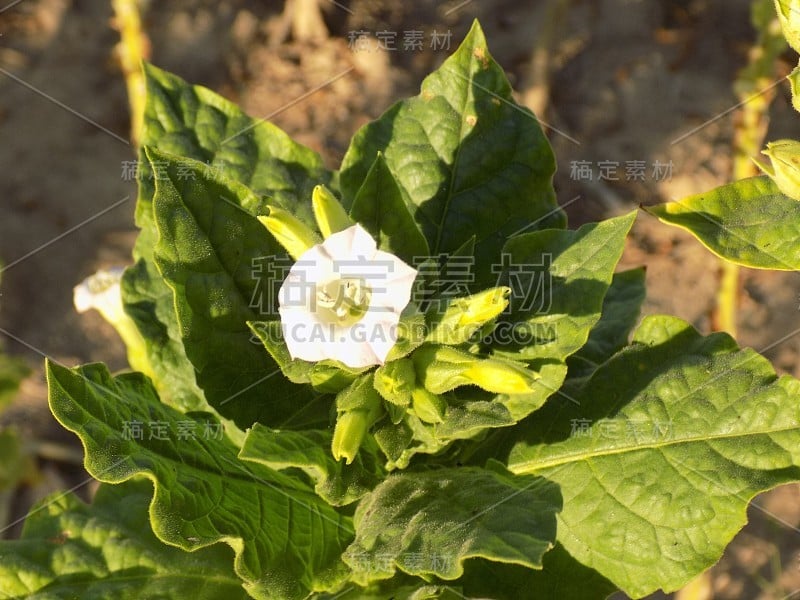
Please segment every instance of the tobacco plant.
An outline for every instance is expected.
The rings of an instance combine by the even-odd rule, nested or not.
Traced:
[[[722,332],[704,336],[678,317],[638,315],[645,293],[643,269],[615,271],[636,212],[569,230],[553,189],[554,155],[534,115],[518,103],[477,22],[456,52],[423,82],[419,96],[397,102],[383,116],[356,132],[338,171],[327,170],[319,157],[268,122],[251,118],[220,96],[146,64],[147,98],[140,155],[135,262],[120,278],[117,315],[135,372],[113,374],[101,363],[72,368],[47,362],[51,412],[84,444],[86,470],[102,483],[91,505],[63,493],[33,508],[20,540],[0,542],[0,598],[547,598],[596,599],[621,590],[633,597],[677,589],[715,563],[746,519],[747,504],[759,492],[800,478],[800,384]],[[117,285],[108,273],[87,286],[99,295]]]

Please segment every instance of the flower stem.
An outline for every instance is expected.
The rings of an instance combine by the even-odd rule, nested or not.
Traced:
[[[755,0],[751,10],[751,20],[757,31],[757,39],[750,51],[748,64],[740,71],[734,84],[734,90],[742,105],[737,115],[733,147],[734,152],[733,179],[737,181],[757,175],[759,171],[751,159],[759,154],[766,135],[769,118],[769,108],[776,92],[774,86],[770,86],[775,74],[775,64],[778,57],[787,47],[777,22],[772,0]],[[739,298],[739,284],[740,266],[721,260],[721,280],[717,295],[717,303],[713,321],[715,329],[726,331],[735,337],[737,333],[737,317]]]
[[[111,0],[114,17],[114,26],[119,32],[121,38],[115,49],[125,80],[128,94],[131,116],[131,140],[134,147],[138,147],[141,137],[144,119],[145,95],[145,83],[141,65],[142,61],[149,57],[149,41],[142,29],[139,7],[139,0]]]

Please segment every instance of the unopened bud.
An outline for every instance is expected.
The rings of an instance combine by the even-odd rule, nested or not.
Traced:
[[[539,374],[528,369],[524,364],[502,359],[487,359],[470,366],[463,374],[481,388],[488,391],[501,394],[524,394],[532,392],[535,381],[539,378]]]
[[[354,381],[350,386],[339,393],[336,399],[338,413],[332,443],[332,453],[335,460],[345,459],[347,464],[351,464],[357,455],[364,438],[371,426],[382,415],[382,405],[381,398],[373,386],[373,374],[369,373]]]
[[[323,185],[319,185],[314,188],[312,196],[312,205],[314,216],[324,239],[332,234],[347,229],[355,224],[350,218],[334,194]]]
[[[347,464],[351,464],[357,455],[364,437],[371,424],[365,411],[353,411],[339,415],[335,427],[332,443],[332,453],[335,460],[345,459]]]
[[[509,287],[497,287],[466,297],[449,300],[442,306],[437,304],[428,314],[432,314],[429,325],[430,330],[426,341],[435,343],[456,345],[467,342],[482,327],[502,313],[508,305],[508,297],[511,291]]]
[[[475,385],[487,391],[495,393],[516,394],[530,393],[533,389],[533,384],[540,374],[529,370],[524,363],[495,358],[483,358],[445,346],[429,346],[419,349],[414,355],[414,362],[418,377],[426,389],[434,394],[441,394],[463,385]]]
[[[268,216],[259,216],[258,219],[295,260],[311,248],[321,242],[318,236],[307,226],[287,211],[270,205],[270,212]]]
[[[395,405],[403,407],[410,405],[412,392],[415,382],[415,375],[413,363],[410,359],[405,358],[386,363],[376,370],[374,378],[374,384],[375,388],[385,400]]]
[[[772,164],[768,165],[755,159],[756,164],[774,181],[782,193],[796,200],[800,200],[800,142],[786,139],[768,143],[766,149],[761,152],[769,158]]]

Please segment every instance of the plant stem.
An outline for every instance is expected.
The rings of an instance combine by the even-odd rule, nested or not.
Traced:
[[[751,9],[751,20],[757,32],[757,39],[750,51],[748,64],[740,71],[734,84],[734,90],[742,105],[737,115],[733,145],[734,154],[733,179],[736,181],[758,175],[758,170],[751,159],[761,151],[769,122],[769,108],[776,92],[775,87],[770,85],[774,81],[776,59],[787,47],[771,0],[754,0]],[[739,282],[740,266],[721,259],[721,279],[717,297],[717,304],[713,320],[715,329],[726,331],[735,337],[737,333],[737,318],[739,298]]]
[[[119,32],[121,38],[115,49],[125,80],[128,94],[131,117],[131,140],[134,147],[138,147],[143,126],[145,101],[145,83],[141,65],[143,60],[149,57],[149,41],[142,29],[139,7],[139,0],[111,0],[112,7],[114,14],[114,25]]]

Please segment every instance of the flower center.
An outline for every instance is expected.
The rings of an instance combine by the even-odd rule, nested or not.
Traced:
[[[322,320],[342,326],[350,326],[361,320],[369,308],[371,297],[371,290],[363,279],[346,277],[330,280],[316,286],[316,300],[318,309],[318,315]]]

